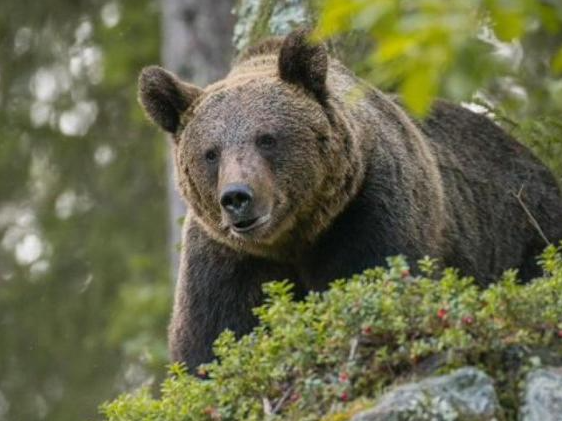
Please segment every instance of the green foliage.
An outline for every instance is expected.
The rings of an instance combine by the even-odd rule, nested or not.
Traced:
[[[304,301],[293,301],[289,282],[278,282],[265,284],[266,304],[254,310],[261,323],[252,333],[237,340],[231,331],[224,332],[214,344],[218,360],[198,368],[198,374],[207,376],[206,380],[187,374],[185,368],[175,364],[170,371],[171,377],[163,383],[160,398],[153,398],[145,388],[136,394],[124,395],[101,408],[108,421],[167,420],[261,420],[266,419],[343,420],[375,399],[395,379],[422,371],[429,361],[438,360],[442,372],[466,364],[480,365],[504,385],[502,398],[508,406],[514,382],[506,380],[513,368],[497,362],[505,360],[502,356],[516,349],[562,349],[562,251],[551,245],[544,253],[541,260],[544,276],[527,285],[518,284],[516,271],[508,271],[493,287],[481,291],[470,278],[462,278],[454,269],[446,269],[434,279],[435,263],[427,258],[419,265],[425,275],[412,277],[403,257],[389,258],[389,269],[377,268],[345,280],[336,280],[326,293],[310,293]]]
[[[559,87],[549,86],[554,80],[554,75],[562,73],[562,3],[533,0],[414,0],[352,0],[344,2],[337,0],[324,0],[318,34],[325,37],[355,30],[363,31],[374,40],[376,46],[368,58],[371,79],[384,87],[397,87],[404,99],[405,103],[414,113],[421,115],[427,112],[434,97],[439,95],[456,100],[469,100],[476,90],[489,87],[493,80],[509,76],[515,79],[510,81],[511,87],[518,85],[517,81],[539,71],[544,78],[536,82],[531,90],[546,91],[558,102],[562,93]]]
[[[551,115],[539,116],[535,118],[525,118],[517,122],[513,120],[505,110],[498,107],[495,111],[495,116],[506,128],[510,129],[511,133],[518,138],[524,140],[556,174],[562,174],[562,120],[557,116]]]

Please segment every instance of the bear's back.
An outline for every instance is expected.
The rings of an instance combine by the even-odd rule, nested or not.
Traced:
[[[464,107],[440,100],[435,103],[429,116],[419,125],[438,160],[443,182],[447,206],[453,228],[448,235],[451,250],[447,264],[474,267],[472,274],[488,278],[499,276],[506,268],[517,267],[521,261],[531,261],[550,242],[556,242],[562,239],[562,196],[557,182],[551,171],[534,156],[532,152],[484,115],[478,114]],[[520,267],[524,279],[539,274],[533,264]],[[467,261],[463,256],[472,256],[472,261]]]

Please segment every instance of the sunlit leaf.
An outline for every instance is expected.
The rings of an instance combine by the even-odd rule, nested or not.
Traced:
[[[351,0],[352,1],[343,2],[336,0],[326,0],[324,7],[324,12],[321,17],[317,29],[317,35],[324,37],[328,37],[334,34],[350,27],[350,22],[351,16],[360,12],[361,10],[361,6],[358,2]]]
[[[420,66],[418,70],[409,74],[401,85],[400,90],[405,103],[411,111],[420,116],[422,116],[427,113],[437,89],[433,71],[429,66]]]
[[[491,9],[491,16],[494,24],[493,28],[495,33],[500,40],[507,42],[519,37],[523,33],[525,20],[523,15],[518,11],[513,11],[502,9]]]
[[[380,62],[384,62],[392,60],[406,53],[408,49],[416,45],[416,41],[414,38],[407,36],[398,36],[387,39],[380,43],[379,47],[376,52],[377,56],[377,60]]]

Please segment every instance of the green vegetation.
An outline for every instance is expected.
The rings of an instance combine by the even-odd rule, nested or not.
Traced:
[[[395,379],[436,366],[441,371],[468,364],[480,366],[497,379],[503,403],[509,411],[517,399],[516,380],[534,360],[531,350],[562,350],[562,253],[562,249],[550,245],[540,259],[545,276],[528,285],[517,284],[517,272],[507,271],[497,284],[484,291],[475,286],[473,279],[460,277],[452,268],[437,274],[434,262],[428,259],[419,263],[424,276],[412,276],[402,257],[389,258],[389,268],[369,270],[348,280],[336,280],[328,292],[309,295],[302,303],[291,299],[291,285],[285,281],[265,285],[268,298],[265,305],[255,310],[261,324],[253,332],[237,341],[231,332],[224,332],[214,345],[219,361],[199,367],[198,372],[209,378],[202,380],[189,374],[177,364],[171,368],[172,377],[163,383],[161,398],[152,398],[147,389],[133,395],[125,395],[102,407],[108,421],[158,420],[261,420],[266,419],[343,420],[375,398]],[[503,358],[510,354],[518,358]]]
[[[397,86],[412,111],[421,114],[427,111],[434,96],[439,95],[456,100],[468,100],[476,91],[487,87],[498,78],[512,78],[504,88],[504,93],[537,75],[544,76],[530,85],[524,84],[529,94],[554,101],[559,110],[562,105],[562,84],[554,76],[562,74],[562,5],[557,2],[546,2],[531,0],[452,0],[448,1],[430,0],[415,1],[399,0],[352,0],[344,2],[336,0],[324,0],[319,29],[319,35],[328,36],[360,29],[373,39],[375,47],[368,58],[371,79],[379,86]],[[522,92],[512,92],[516,96]]]

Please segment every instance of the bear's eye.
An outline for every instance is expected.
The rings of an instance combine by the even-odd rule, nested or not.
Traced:
[[[218,153],[215,149],[211,149],[207,151],[206,151],[204,157],[205,155],[205,159],[208,163],[213,164],[217,162],[218,158]]]
[[[276,145],[276,140],[272,135],[266,134],[267,135],[262,135],[257,138],[256,141],[257,146],[260,148],[268,150],[274,148]]]

